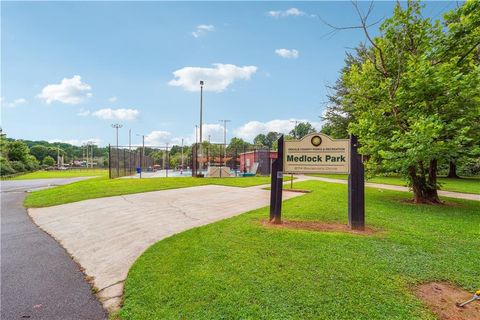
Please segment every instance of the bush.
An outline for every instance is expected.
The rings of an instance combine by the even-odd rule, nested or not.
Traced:
[[[27,158],[27,160],[25,164],[27,170],[30,171],[34,171],[39,169],[39,163],[36,158],[36,157],[32,155],[28,155]]]
[[[43,160],[43,164],[47,166],[54,166],[55,164],[55,160],[50,156],[46,156]]]
[[[15,171],[12,167],[9,161],[2,157],[0,157],[0,174],[1,176],[13,174],[15,173]]]
[[[23,162],[19,161],[11,161],[10,163],[13,169],[17,172],[23,172],[27,170]]]

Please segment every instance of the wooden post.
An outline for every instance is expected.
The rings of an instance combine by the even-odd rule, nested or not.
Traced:
[[[365,230],[365,201],[364,190],[365,186],[364,177],[364,168],[361,157],[358,153],[357,149],[358,147],[358,141],[356,136],[351,135],[350,144],[350,172],[348,180],[348,222],[350,227],[355,230]]]

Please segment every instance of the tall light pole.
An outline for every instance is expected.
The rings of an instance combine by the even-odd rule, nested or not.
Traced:
[[[223,122],[224,134],[224,161],[226,167],[226,136],[227,128],[226,130],[227,122],[231,122],[231,120],[223,119],[224,120],[220,120],[218,121]]]
[[[200,151],[200,155],[203,156],[202,144],[203,134],[202,136],[203,120],[203,89],[204,81],[202,80],[200,80],[200,120],[199,127],[200,131],[199,133]],[[202,164],[200,160],[199,165],[200,169],[202,169]]]
[[[119,146],[118,133],[118,129],[123,127],[123,125],[117,123],[115,124],[111,124],[112,128],[116,129],[116,138],[117,162],[117,177],[119,177],[119,162],[120,164],[119,157]],[[88,157],[87,159],[87,167],[88,165]]]
[[[202,135],[203,117],[203,89],[204,81],[202,80],[200,80],[200,125],[199,123],[200,130],[199,135],[199,139],[200,145],[202,142]]]
[[[195,166],[194,164],[195,170],[195,176],[197,176],[198,166],[198,132],[198,125],[195,125],[195,161]],[[193,173],[193,167],[192,169],[192,175]]]
[[[184,140],[182,137],[181,142],[181,169],[183,172],[184,168],[184,159],[183,155],[184,147]]]

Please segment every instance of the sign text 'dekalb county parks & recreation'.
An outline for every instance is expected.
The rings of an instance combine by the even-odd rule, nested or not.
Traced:
[[[346,174],[350,173],[350,139],[332,139],[326,135],[318,133],[312,133],[299,140],[284,141],[284,145],[283,164],[284,164],[283,173],[297,173],[301,174],[310,173],[325,173]]]

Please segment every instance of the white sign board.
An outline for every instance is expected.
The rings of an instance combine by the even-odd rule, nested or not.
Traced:
[[[318,133],[312,133],[299,140],[284,141],[283,173],[298,173],[302,174],[309,173],[333,173],[342,174],[349,173],[350,151],[349,147],[350,143],[350,139],[332,139],[326,135]]]

